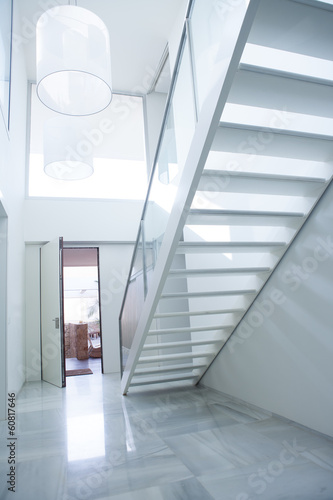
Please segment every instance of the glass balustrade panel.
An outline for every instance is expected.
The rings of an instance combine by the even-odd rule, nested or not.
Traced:
[[[227,55],[224,41],[227,37],[226,31],[235,29],[233,23],[227,22],[229,17],[233,15],[234,11],[238,9],[242,9],[247,0],[234,1],[196,0],[192,12],[190,20],[190,24],[193,64],[194,68],[194,76],[198,109],[199,113],[207,97],[218,81],[223,71],[227,69],[229,61]]]
[[[124,370],[140,316],[145,297],[143,248],[142,239],[142,232],[140,230],[133,260],[133,263],[123,302],[120,319],[120,339],[122,372]]]
[[[195,130],[196,118],[191,65],[188,37],[185,37],[179,68],[168,110],[155,168],[144,215],[145,247],[151,251],[154,257],[152,261],[152,268],[155,265],[174,203],[188,153]]]

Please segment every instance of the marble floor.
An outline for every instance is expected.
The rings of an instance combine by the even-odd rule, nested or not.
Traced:
[[[8,439],[8,422],[0,422],[0,500],[209,500],[250,500],[255,499],[268,500],[333,500],[333,440],[263,411],[258,410],[202,387],[132,389],[126,397],[121,396],[119,376],[97,374],[68,378],[66,390],[42,382],[26,383],[19,395],[16,404],[16,441]],[[15,449],[15,494],[7,490],[8,458],[12,445]]]

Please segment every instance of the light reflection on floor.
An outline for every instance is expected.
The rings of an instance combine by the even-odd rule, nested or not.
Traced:
[[[101,457],[105,457],[105,444],[104,421],[104,416],[102,412],[98,414],[93,414],[67,418],[67,437],[68,461],[82,460],[90,458]]]

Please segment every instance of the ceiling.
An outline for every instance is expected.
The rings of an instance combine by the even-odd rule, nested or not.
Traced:
[[[108,28],[110,36],[112,83],[114,91],[120,91],[134,93],[145,93],[148,87],[147,83],[151,80],[158,67],[170,34],[173,29],[176,19],[180,12],[185,12],[187,0],[77,0],[78,6],[89,9],[98,15],[104,22]],[[20,10],[21,30],[21,40],[24,46],[26,56],[28,79],[35,82],[36,76],[35,37],[34,35],[36,22],[41,14],[51,6],[66,5],[71,2],[61,0],[16,0]]]

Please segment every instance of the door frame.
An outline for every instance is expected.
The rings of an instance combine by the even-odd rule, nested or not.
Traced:
[[[64,319],[64,270],[63,259],[64,241],[62,236],[60,239],[61,242],[59,250],[59,270],[60,274],[59,278],[60,282],[60,319],[62,334],[61,345],[62,343],[61,356],[61,361],[62,383],[62,388],[66,387],[66,374],[65,372],[66,368],[65,363],[65,342]]]
[[[103,341],[102,326],[102,322],[101,301],[101,297],[100,276],[100,266],[99,251],[99,247],[93,247],[97,249],[97,262],[98,282],[98,290],[99,310],[100,331],[101,355],[101,373],[104,374],[103,355]]]
[[[98,286],[98,292],[99,312],[100,332],[101,354],[101,373],[104,374],[103,355],[103,345],[102,322],[101,299],[100,274],[100,267],[99,246],[92,245],[84,246],[81,245],[73,246],[73,243],[67,246],[65,241],[63,243],[63,250],[87,250],[92,249],[96,250],[97,258],[97,264]],[[62,280],[63,292],[63,303],[62,307],[63,315],[62,314],[63,320],[63,339],[64,353],[63,364],[65,376],[66,381],[66,368],[65,345],[65,324],[64,303],[65,299],[64,294],[64,279]],[[63,265],[62,269],[67,266]]]

